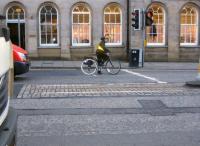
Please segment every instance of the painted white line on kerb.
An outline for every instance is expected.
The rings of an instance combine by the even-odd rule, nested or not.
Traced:
[[[152,77],[147,76],[142,74],[131,71],[130,71],[126,69],[121,70],[128,73],[129,73],[133,75],[134,75],[145,78],[146,79],[150,79],[148,80],[154,81],[158,83],[163,83],[163,84],[168,82],[164,82]]]

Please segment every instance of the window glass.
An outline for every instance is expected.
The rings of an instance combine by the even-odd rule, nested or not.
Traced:
[[[40,15],[39,19],[40,31],[39,38],[40,36],[40,45],[44,46],[57,45],[58,45],[58,14],[57,9],[50,5],[44,5],[40,10],[39,16]]]
[[[90,20],[91,22],[90,13],[90,9],[84,4],[77,4],[77,6],[75,6],[72,12],[72,19],[73,17],[72,24],[72,44],[73,46],[90,45],[91,41],[91,27]]]
[[[108,40],[107,45],[121,45],[122,43],[122,16],[120,7],[116,4],[111,4],[107,6],[104,10],[104,35]]]
[[[19,18],[20,21],[25,19],[25,14],[23,9],[19,6],[13,6],[9,8],[7,12],[7,20],[9,21],[10,20],[14,20],[18,21]]]
[[[189,6],[191,5],[187,6],[186,6],[182,9],[181,13],[180,28],[181,26],[180,37],[180,45],[197,45],[198,37],[198,13],[197,9],[193,6]]]
[[[149,7],[148,11],[151,12],[152,12],[153,16],[150,18],[154,21],[153,22],[152,26],[147,26],[146,28],[147,44],[148,45],[165,45],[165,11],[163,7],[157,4],[153,4]]]

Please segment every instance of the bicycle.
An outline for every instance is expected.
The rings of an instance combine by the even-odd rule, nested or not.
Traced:
[[[81,65],[81,69],[84,74],[89,75],[94,75],[97,71],[99,68],[104,69],[106,69],[107,72],[112,75],[115,75],[119,73],[121,69],[121,65],[120,61],[112,61],[110,55],[110,54],[109,52],[107,60],[103,61],[101,65],[98,65],[97,60],[97,58],[95,57],[86,57],[82,63]]]

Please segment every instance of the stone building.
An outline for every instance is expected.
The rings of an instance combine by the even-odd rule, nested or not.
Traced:
[[[151,28],[146,30],[147,47],[145,49],[145,60],[148,61],[197,61],[199,57],[200,45],[200,30],[199,25],[200,21],[200,1],[198,0],[155,0],[157,1],[151,0],[131,0],[130,9],[139,8],[144,8],[148,11],[153,12],[153,17],[154,23],[152,24],[156,27],[156,32],[152,31],[151,32]],[[130,31],[130,38],[131,48],[142,48],[142,42],[141,40],[143,35],[141,31]]]
[[[126,39],[126,22],[122,22],[126,19],[126,0],[86,0],[82,1],[74,0],[49,0],[51,1],[43,0],[20,0],[16,1],[8,0],[0,0],[0,13],[7,15],[7,23],[11,31],[12,42],[16,43],[20,42],[22,47],[29,51],[30,56],[33,58],[58,58],[71,60],[80,59],[94,53],[96,44],[100,41],[101,36],[109,34],[110,38],[108,46],[113,52],[116,57],[120,58],[124,58],[125,54],[124,52]],[[18,30],[18,26],[20,26],[20,30]]]
[[[144,50],[145,61],[197,61],[200,48],[199,41],[200,31],[199,27],[200,9],[200,0],[113,0],[36,0],[19,0],[15,1],[11,0],[0,0],[0,13],[6,15],[7,19],[7,24],[11,31],[11,36],[12,42],[21,46],[27,50],[32,58],[39,59],[46,59],[53,58],[71,60],[81,59],[85,56],[92,55],[95,51],[95,47],[100,40],[101,36],[107,36],[109,39],[107,46],[111,51],[115,58],[126,59],[130,48],[143,48],[143,33],[147,40],[147,46]],[[132,26],[131,13],[134,9],[147,10],[153,12],[153,24],[151,27],[147,27],[145,33],[141,30],[133,30]]]

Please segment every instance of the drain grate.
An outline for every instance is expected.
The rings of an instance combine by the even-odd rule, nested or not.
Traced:
[[[160,100],[138,100],[138,101],[142,106],[144,109],[163,109],[168,107]]]
[[[174,116],[175,114],[174,110],[169,108],[160,100],[136,100],[142,105],[143,109],[145,109],[147,113],[153,116]]]

